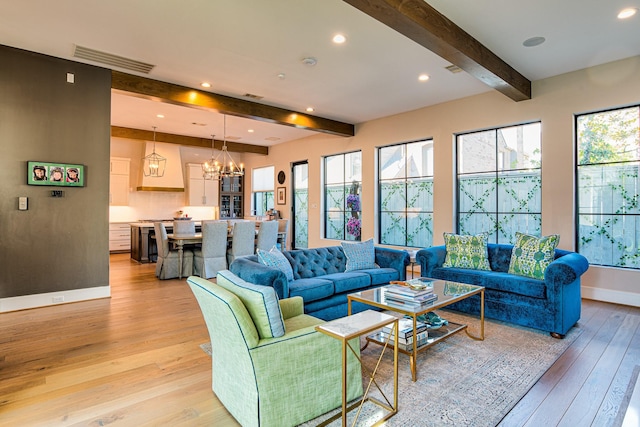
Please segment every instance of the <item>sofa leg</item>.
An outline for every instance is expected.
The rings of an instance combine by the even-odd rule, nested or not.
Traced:
[[[558,339],[564,339],[565,336],[566,335],[555,332],[550,332],[551,337]]]

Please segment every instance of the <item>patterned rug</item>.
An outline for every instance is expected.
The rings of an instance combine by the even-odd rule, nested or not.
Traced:
[[[418,377],[416,382],[411,381],[408,356],[399,353],[399,412],[388,420],[384,426],[401,426],[406,427],[453,426],[494,427],[502,419],[579,335],[581,331],[579,327],[572,328],[563,340],[554,339],[544,332],[487,319],[485,323],[485,341],[471,340],[463,331],[419,354],[417,362],[418,368]],[[393,351],[387,350],[376,376],[376,380],[388,398],[393,399]],[[372,403],[366,402],[358,419],[357,426],[368,426],[384,416],[384,411]],[[468,323],[473,334],[477,331],[478,319],[449,311],[443,310],[438,312],[443,318],[460,323]],[[376,363],[381,347],[371,343],[362,353],[365,365],[372,368]],[[305,427],[312,427],[336,414],[336,410],[301,425]],[[372,387],[371,395],[383,401],[382,395]],[[210,355],[210,343],[200,345]],[[339,419],[330,424],[331,427],[342,425]],[[355,410],[349,414],[349,426],[355,414]],[[363,378],[365,388],[367,381]]]
[[[418,368],[418,377],[416,382],[411,381],[408,356],[399,353],[399,412],[388,420],[384,426],[439,426],[455,426],[494,427],[504,417],[569,346],[582,331],[577,327],[572,328],[563,340],[554,339],[544,332],[486,319],[485,324],[485,341],[473,341],[463,332],[454,335],[419,354],[417,362]],[[388,398],[393,399],[393,352],[387,349],[376,378]],[[384,415],[383,410],[368,401],[363,407],[356,426],[369,426]],[[477,319],[443,310],[438,312],[443,318],[461,323],[469,323],[471,332],[476,332]],[[371,343],[362,353],[365,365],[372,367],[377,360],[381,347]],[[330,417],[338,410],[301,425],[305,427],[314,426]],[[333,422],[330,426],[341,426],[341,419]],[[349,421],[350,426],[356,410],[350,412]],[[382,400],[376,389],[372,395]]]

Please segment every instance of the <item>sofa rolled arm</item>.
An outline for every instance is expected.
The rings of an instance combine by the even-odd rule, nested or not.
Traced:
[[[406,268],[410,262],[410,258],[408,252],[404,250],[382,247],[375,247],[375,263],[381,267],[386,268],[395,268],[399,273],[399,280],[406,280]]]
[[[589,262],[582,254],[571,252],[556,259],[547,266],[544,275],[546,283],[554,283],[562,285],[566,285],[572,283],[588,270],[589,266]]]
[[[242,258],[238,258],[230,265],[230,271],[239,277],[248,282],[259,285],[271,286],[275,289],[278,296],[281,299],[289,297],[289,288],[287,279],[285,275],[281,270],[264,265],[258,262]]]
[[[446,253],[446,246],[442,245],[443,246],[435,246],[419,250],[416,254],[416,263],[420,265],[421,276],[426,277],[431,277],[433,269],[440,267],[444,264]]]

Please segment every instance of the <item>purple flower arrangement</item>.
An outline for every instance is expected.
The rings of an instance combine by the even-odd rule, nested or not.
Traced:
[[[359,195],[355,194],[349,194],[347,197],[346,202],[346,206],[353,211],[360,211],[360,202]]]
[[[347,233],[354,236],[354,237],[358,238],[360,237],[361,229],[361,222],[359,218],[354,217],[350,217],[348,220],[346,225],[347,229]]]

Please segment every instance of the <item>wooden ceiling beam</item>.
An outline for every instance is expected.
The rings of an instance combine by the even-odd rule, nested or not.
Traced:
[[[203,148],[211,148],[211,139],[172,134],[160,132],[156,132],[155,141]],[[148,141],[153,141],[154,135],[153,131],[130,128],[125,127],[111,126],[111,136],[116,137]],[[240,153],[253,153],[257,154],[268,155],[269,147],[242,143],[237,143],[226,141],[228,151]],[[223,145],[223,141],[219,140],[214,140],[214,148],[220,150]]]
[[[519,101],[531,99],[531,82],[483,45],[423,0],[342,0],[381,22],[455,65],[515,101]]]
[[[347,137],[355,136],[355,125],[332,120],[294,111],[204,91],[112,70],[112,88],[122,94],[136,96],[151,100],[189,107],[213,110],[225,114],[276,124],[310,130],[318,132]]]

